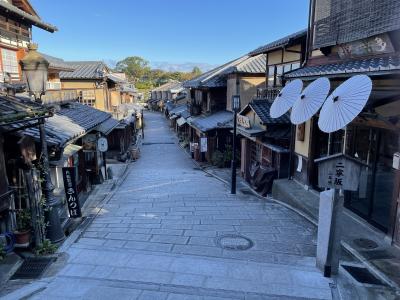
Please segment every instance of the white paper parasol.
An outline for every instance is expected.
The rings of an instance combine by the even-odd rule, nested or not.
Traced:
[[[328,78],[323,77],[314,81],[305,88],[301,94],[297,99],[294,104],[292,108],[291,115],[291,122],[296,125],[303,123],[311,118],[320,108],[326,99],[328,95],[330,88],[330,83]]]
[[[286,85],[275,99],[271,106],[270,111],[270,116],[273,118],[277,118],[281,116],[287,112],[293,105],[298,96],[300,95],[303,85],[302,81],[299,79],[295,79]]]
[[[321,110],[318,125],[322,131],[328,133],[336,131],[343,128],[355,118],[362,110],[365,106],[372,90],[372,81],[367,75],[356,75],[347,80],[335,89],[326,101]]]

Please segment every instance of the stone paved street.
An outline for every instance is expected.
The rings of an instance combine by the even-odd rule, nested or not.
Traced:
[[[145,116],[145,137],[141,151],[141,158],[130,166],[127,177],[102,206],[100,212],[77,241],[66,250],[69,256],[66,265],[42,292],[32,295],[31,299],[184,299],[312,299],[331,299],[330,281],[322,276],[315,267],[316,229],[309,223],[291,211],[275,203],[269,203],[252,196],[239,193],[235,196],[230,195],[228,187],[197,168],[188,156],[179,146],[164,117],[158,113],[147,112]],[[224,250],[216,244],[216,238],[226,234],[241,234],[255,242],[250,250]]]

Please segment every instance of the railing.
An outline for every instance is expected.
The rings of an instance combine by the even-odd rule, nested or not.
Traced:
[[[257,91],[256,98],[258,99],[273,100],[278,96],[280,92],[280,88],[269,87],[267,88],[261,88],[257,89]]]
[[[53,91],[47,91],[45,95],[42,96],[42,100],[44,104],[51,104],[64,103],[74,101],[78,99],[79,98],[78,94],[76,90],[55,90]]]

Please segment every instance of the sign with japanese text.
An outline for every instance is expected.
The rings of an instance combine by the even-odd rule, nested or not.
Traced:
[[[340,58],[347,58],[363,56],[368,55],[372,55],[390,53],[394,52],[394,48],[391,42],[389,35],[385,34],[381,34],[376,36],[357,41],[339,45],[338,54]]]
[[[202,152],[207,152],[207,147],[208,149],[207,142],[207,137],[201,137],[200,146],[201,153]]]
[[[246,116],[241,115],[237,115],[237,121],[238,125],[239,125],[247,129],[249,129],[251,127],[249,118]]]
[[[76,184],[75,172],[75,168],[73,167],[63,167],[62,170],[64,183],[64,187],[65,191],[67,204],[69,212],[71,218],[78,218],[82,216],[81,210],[79,202]]]
[[[318,165],[318,186],[322,188],[340,189],[344,190],[353,191],[357,191],[359,186],[360,177],[361,169],[363,164],[355,159],[342,154],[337,154],[316,160],[315,161]]]

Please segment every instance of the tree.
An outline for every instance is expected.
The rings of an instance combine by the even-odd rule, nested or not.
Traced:
[[[137,56],[131,56],[133,57],[128,57],[123,60],[118,62],[116,66],[116,69],[121,72],[123,72],[127,75],[129,79],[135,82],[139,81],[141,79],[146,76],[150,75],[150,66],[149,62],[141,57]]]
[[[194,77],[201,75],[202,73],[201,69],[199,67],[195,66],[192,71],[191,73],[193,74],[193,78]]]

